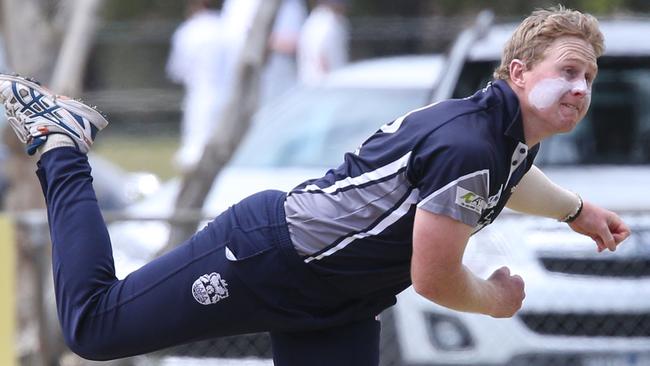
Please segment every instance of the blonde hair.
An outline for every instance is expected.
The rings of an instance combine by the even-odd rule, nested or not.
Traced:
[[[540,9],[535,11],[520,24],[509,39],[504,48],[501,60],[501,65],[494,71],[493,78],[498,79],[509,80],[509,66],[512,60],[517,59],[521,60],[526,64],[527,68],[531,68],[544,57],[544,53],[555,39],[565,36],[572,36],[580,38],[591,44],[598,58],[604,53],[604,38],[600,30],[597,19],[591,15],[560,6],[544,9]]]

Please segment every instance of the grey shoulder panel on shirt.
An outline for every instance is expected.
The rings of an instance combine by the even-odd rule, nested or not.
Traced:
[[[424,198],[418,203],[418,207],[430,212],[447,216],[460,221],[473,227],[477,225],[483,211],[487,206],[487,201],[489,194],[489,170],[486,169],[465,175],[451,182]]]

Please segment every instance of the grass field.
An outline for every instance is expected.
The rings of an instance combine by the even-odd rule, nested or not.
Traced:
[[[133,135],[111,134],[107,134],[98,139],[93,148],[94,152],[111,161],[128,171],[146,171],[158,175],[160,179],[165,180],[177,175],[171,161],[173,155],[178,146],[178,137],[171,135],[139,136]]]

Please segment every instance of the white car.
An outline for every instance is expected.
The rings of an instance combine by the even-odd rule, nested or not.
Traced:
[[[599,61],[599,73],[593,88],[592,104],[589,114],[572,133],[558,136],[542,143],[536,163],[555,182],[582,195],[585,199],[621,213],[633,229],[633,235],[614,252],[597,253],[595,244],[590,239],[572,232],[566,224],[505,212],[491,225],[471,238],[464,263],[484,278],[501,265],[507,265],[526,282],[526,297],[522,310],[512,319],[495,319],[485,316],[454,312],[423,299],[410,289],[399,295],[393,314],[397,331],[401,365],[546,365],[613,366],[650,365],[650,190],[650,71],[650,44],[646,39],[650,29],[649,21],[600,21],[606,43],[606,53]],[[502,46],[514,29],[512,24],[492,26],[469,48],[465,58],[453,93],[455,97],[467,96],[490,80],[492,72],[497,67]]]

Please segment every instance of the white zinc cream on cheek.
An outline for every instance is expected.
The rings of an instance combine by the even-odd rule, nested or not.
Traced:
[[[538,82],[528,95],[529,102],[537,109],[542,110],[547,108],[558,102],[563,95],[569,91],[576,92],[583,92],[587,101],[590,99],[591,91],[588,87],[584,79],[579,81],[570,82],[562,78],[555,78],[553,79],[544,79]]]

